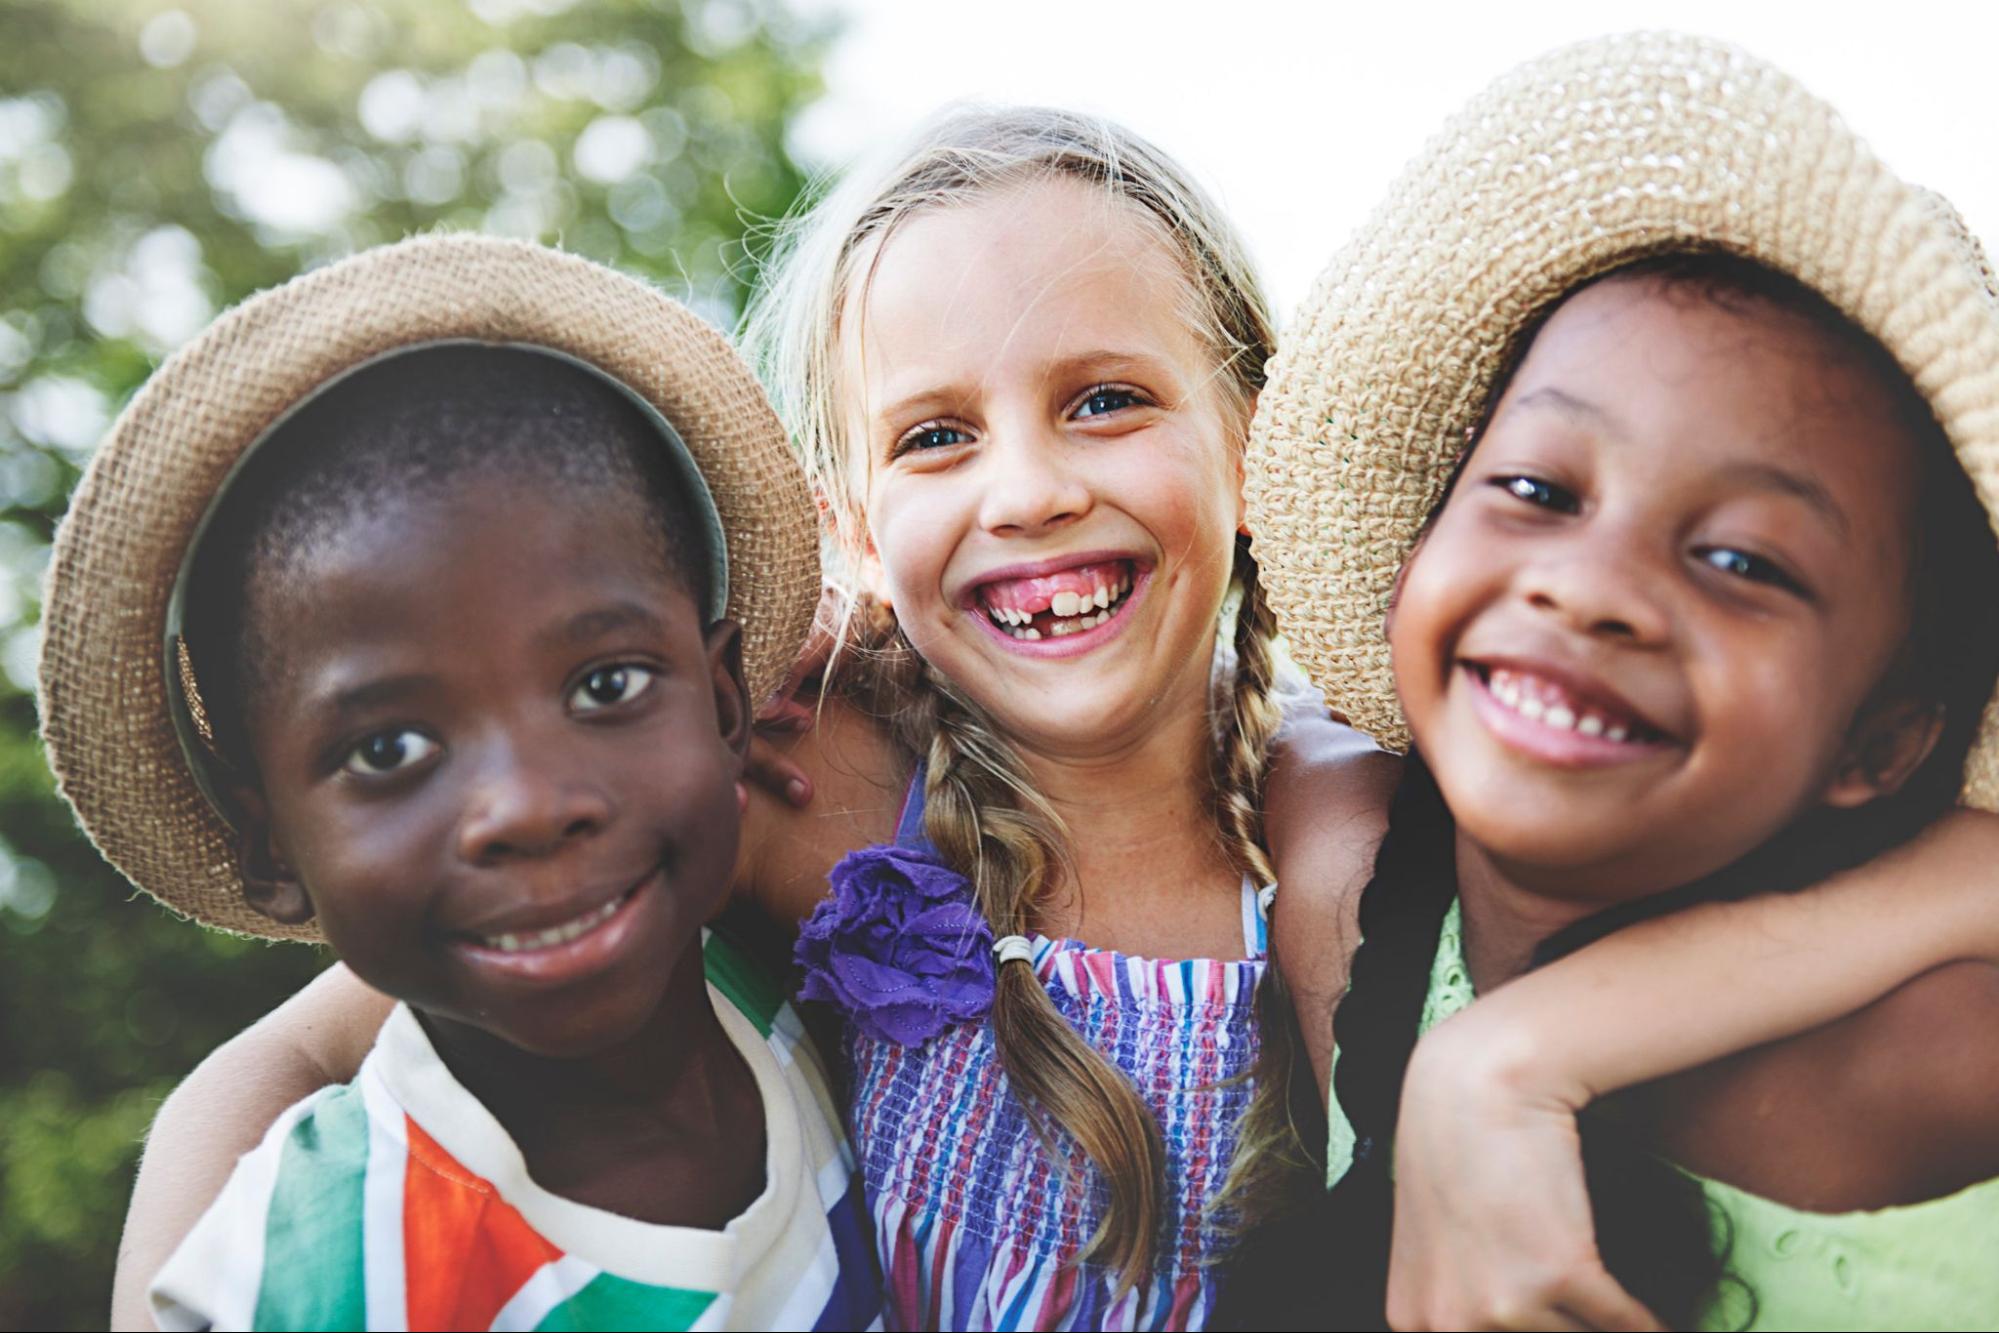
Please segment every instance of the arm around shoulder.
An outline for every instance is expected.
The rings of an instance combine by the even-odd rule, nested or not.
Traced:
[[[112,1328],[154,1328],[146,1291],[156,1275],[214,1201],[243,1153],[252,1150],[285,1109],[329,1084],[353,1078],[394,1003],[336,965],[271,1014],[212,1053],[165,1101],[150,1131],[121,1242],[112,1298]]]
[[[1370,876],[1401,764],[1398,758],[1379,749],[1365,734],[1329,719],[1289,720],[1280,738],[1265,791],[1265,832],[1280,887],[1270,922],[1273,953],[1291,995],[1322,1096],[1329,1080],[1332,1048],[1331,1014],[1346,986],[1348,962],[1358,942],[1356,911],[1359,895]]]

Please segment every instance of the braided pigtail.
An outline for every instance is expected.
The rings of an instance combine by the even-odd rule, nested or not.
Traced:
[[[884,723],[911,760],[925,761],[925,834],[943,859],[971,879],[979,905],[997,936],[1027,935],[1038,908],[1066,866],[1064,824],[1055,808],[1036,790],[1014,752],[980,711],[923,661],[897,627],[864,603],[852,618],[858,632],[843,679],[848,694]],[[1156,1119],[1131,1082],[1070,1027],[1025,958],[999,963],[989,1021],[1008,1079],[1046,1137],[1052,1129],[1072,1138],[1103,1176],[1107,1202],[1098,1228],[1082,1256],[1117,1273],[1119,1296],[1140,1283],[1151,1269],[1162,1209],[1164,1150]]]
[[[1351,985],[1337,1012],[1335,1092],[1356,1134],[1355,1160],[1335,1188],[1298,1210],[1257,1225],[1241,1243],[1212,1326],[1219,1329],[1383,1327],[1393,1203],[1390,1147],[1404,1074],[1417,1038],[1442,923],[1457,889],[1450,817],[1427,766],[1412,750],[1390,807],[1388,826],[1359,905],[1360,946],[1351,965]]]
[[[1219,1202],[1252,1223],[1288,1210],[1317,1193],[1323,1172],[1324,1115],[1288,992],[1276,967],[1267,968],[1256,995],[1260,1046],[1251,1077],[1254,1092],[1241,1122],[1235,1158]],[[1233,641],[1236,669],[1225,701],[1218,700],[1219,734],[1211,765],[1216,824],[1232,862],[1259,887],[1271,883],[1275,875],[1265,848],[1262,812],[1271,747],[1283,719],[1275,694],[1277,620],[1262,592],[1248,541],[1242,538],[1237,547],[1234,576],[1243,593]]]

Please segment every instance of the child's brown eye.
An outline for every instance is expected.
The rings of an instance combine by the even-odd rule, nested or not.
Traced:
[[[650,685],[655,673],[646,668],[630,665],[594,669],[582,679],[570,696],[570,706],[575,712],[584,713],[597,711],[629,702],[640,694]]]
[[[1492,484],[1497,485],[1515,498],[1533,506],[1561,513],[1575,513],[1580,507],[1576,496],[1566,488],[1530,475],[1511,475],[1492,479]]]
[[[412,767],[430,757],[439,748],[436,741],[411,728],[376,733],[365,738],[352,749],[342,767],[345,771],[364,777],[385,775]]]

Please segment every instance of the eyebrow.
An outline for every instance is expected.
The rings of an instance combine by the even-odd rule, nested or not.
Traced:
[[[1813,478],[1774,464],[1745,461],[1724,465],[1714,474],[1721,479],[1748,485],[1754,489],[1782,494],[1801,500],[1821,515],[1843,538],[1852,532],[1848,517],[1826,489]],[[1548,384],[1526,394],[1514,405],[1519,408],[1537,408],[1550,411],[1605,430],[1611,439],[1619,438],[1616,419],[1607,409]]]
[[[589,642],[620,631],[633,630],[655,637],[665,637],[665,622],[652,610],[636,602],[622,600],[583,611],[536,636],[538,643],[571,646]]]
[[[1544,385],[1525,394],[1513,405],[1515,409],[1536,408],[1546,410],[1590,424],[1615,428],[1616,420],[1610,412],[1599,405],[1578,397],[1552,385]]]
[[[1851,528],[1847,516],[1827,490],[1811,477],[1769,463],[1739,462],[1722,467],[1718,475],[1724,479],[1746,484],[1756,489],[1788,495],[1800,500],[1816,511],[1843,537],[1850,536]]]
[[[423,692],[437,683],[432,676],[416,673],[407,673],[367,681],[350,688],[315,691],[307,701],[303,711],[309,716],[326,717],[337,724],[352,716],[384,706]]]

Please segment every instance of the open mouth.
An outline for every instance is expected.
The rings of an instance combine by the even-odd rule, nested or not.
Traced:
[[[1673,738],[1622,703],[1596,694],[1579,691],[1560,681],[1520,668],[1467,662],[1467,668],[1484,684],[1487,695],[1505,710],[1549,730],[1616,744],[1635,746],[1655,746],[1672,743]]]
[[[1119,559],[1080,565],[1034,577],[998,579],[978,586],[975,595],[976,604],[1000,631],[1017,640],[1030,641],[1059,638],[1088,631],[1115,619],[1130,599],[1138,572],[1132,560]]]

